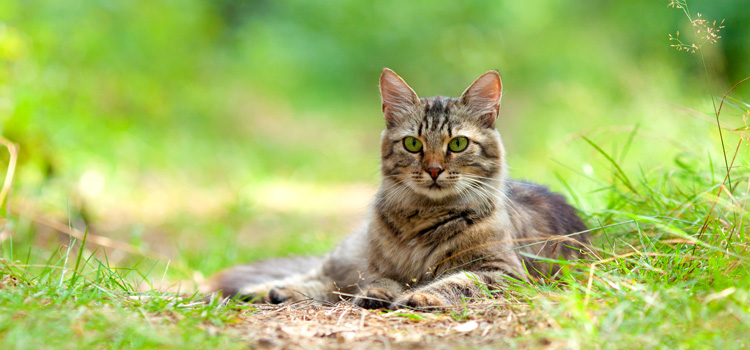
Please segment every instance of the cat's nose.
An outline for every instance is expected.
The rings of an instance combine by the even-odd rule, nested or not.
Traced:
[[[430,175],[433,180],[436,180],[440,174],[443,170],[441,167],[431,166],[426,169],[426,170]]]

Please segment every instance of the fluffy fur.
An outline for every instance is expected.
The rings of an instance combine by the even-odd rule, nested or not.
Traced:
[[[245,300],[276,303],[311,298],[327,301],[336,301],[354,294],[353,303],[366,308],[432,308],[456,304],[465,298],[479,297],[487,290],[499,290],[511,279],[526,281],[553,275],[557,266],[543,260],[578,258],[588,238],[586,233],[572,234],[587,230],[575,211],[563,197],[533,183],[511,181],[506,178],[505,152],[495,124],[499,109],[502,86],[499,74],[493,70],[481,76],[458,98],[441,97],[421,98],[394,72],[385,68],[380,79],[380,88],[386,125],[381,137],[381,184],[365,225],[348,237],[323,259],[297,258],[268,261],[231,268],[213,277],[207,287],[208,291],[220,291],[227,297],[238,295]],[[449,142],[460,143],[464,137],[466,148],[450,150]],[[422,147],[417,151],[406,149],[406,140]]]

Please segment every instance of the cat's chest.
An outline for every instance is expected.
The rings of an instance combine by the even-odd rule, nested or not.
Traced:
[[[416,209],[417,210],[391,212],[381,217],[387,224],[391,234],[386,236],[395,242],[409,249],[432,251],[441,246],[451,245],[456,242],[472,238],[466,233],[493,215],[491,208],[459,207],[448,208]]]
[[[451,251],[452,244],[447,243],[431,246],[427,246],[416,241],[410,241],[405,243],[390,245],[380,245],[381,249],[372,253],[370,257],[371,261],[377,265],[376,269],[379,273],[380,277],[386,277],[400,282],[406,284],[415,285],[435,279],[439,272],[437,270],[440,262],[448,256],[447,252]]]
[[[477,224],[487,220],[491,213],[459,208],[441,210],[401,212],[388,215],[381,215],[372,237],[373,246],[370,255],[370,266],[381,275],[403,283],[420,284],[434,279],[449,269],[462,262],[459,252],[465,247],[480,244],[477,240],[480,235],[476,235]]]

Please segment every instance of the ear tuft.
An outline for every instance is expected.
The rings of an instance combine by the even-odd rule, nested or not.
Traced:
[[[380,79],[380,92],[382,100],[382,109],[388,128],[397,125],[400,118],[415,106],[419,104],[419,97],[409,85],[399,76],[392,70],[384,67]]]
[[[492,70],[485,73],[474,81],[463,93],[459,99],[459,102],[469,108],[472,113],[478,116],[480,121],[484,126],[494,128],[494,123],[498,115],[502,90],[502,84],[499,72]]]

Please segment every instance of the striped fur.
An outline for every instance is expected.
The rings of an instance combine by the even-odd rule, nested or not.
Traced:
[[[381,184],[365,226],[348,237],[319,263],[303,273],[289,269],[289,276],[270,280],[261,278],[258,283],[244,283],[254,279],[243,275],[249,272],[263,274],[262,269],[247,267],[233,268],[213,278],[207,290],[273,303],[310,298],[331,301],[356,294],[353,302],[365,308],[430,308],[453,305],[465,298],[480,297],[486,290],[502,289],[508,278],[525,281],[551,276],[556,270],[556,266],[542,260],[578,258],[589,237],[584,233],[567,236],[587,229],[574,210],[563,197],[533,183],[510,181],[506,176],[505,153],[500,136],[494,125],[500,105],[501,83],[497,72],[491,71],[481,76],[458,98],[443,97],[419,98],[407,84],[391,70],[384,69],[380,82],[386,128],[381,135]],[[465,150],[452,152],[447,144],[458,137],[469,139]],[[417,152],[406,150],[404,143],[407,137],[417,138],[423,147]]]

